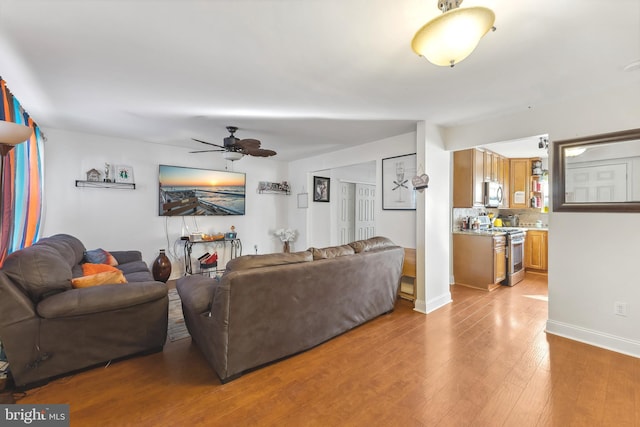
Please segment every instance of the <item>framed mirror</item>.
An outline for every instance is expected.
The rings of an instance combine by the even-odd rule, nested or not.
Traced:
[[[553,148],[553,212],[640,212],[640,129],[628,130],[554,142]]]

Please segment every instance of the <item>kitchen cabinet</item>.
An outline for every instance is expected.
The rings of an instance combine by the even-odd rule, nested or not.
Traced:
[[[497,161],[499,156],[496,154],[485,150],[484,153],[483,171],[484,173],[484,181],[491,181],[496,182],[498,181],[497,170]]]
[[[501,156],[488,150],[484,150],[484,162],[483,166],[484,172],[484,181],[500,182],[499,181],[498,166],[500,162]]]
[[[526,234],[524,260],[525,270],[537,271],[542,272],[547,272],[548,268],[548,232],[545,230],[528,230]]]
[[[455,284],[486,290],[492,290],[498,287],[506,277],[506,235],[476,234],[469,232],[453,233],[453,267]]]
[[[499,283],[506,279],[507,272],[506,247],[506,236],[502,236],[498,237],[494,237],[494,266],[493,271],[494,275],[493,282],[495,283]]]
[[[500,162],[502,166],[500,173],[499,181],[503,187],[503,201],[501,207],[504,208],[509,208],[510,206],[510,170],[510,159],[503,157],[501,157]]]
[[[467,208],[484,206],[483,195],[484,169],[484,151],[476,149],[469,149],[454,152],[453,173],[453,207],[458,208]]]
[[[526,158],[520,159],[510,159],[509,199],[509,208],[526,208],[530,207],[529,188],[529,180],[531,175],[530,160]]]

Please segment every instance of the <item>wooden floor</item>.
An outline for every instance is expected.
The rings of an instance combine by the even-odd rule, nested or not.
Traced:
[[[58,380],[28,392],[18,403],[70,403],[71,426],[457,426],[640,426],[640,360],[547,334],[543,331],[547,317],[546,276],[532,275],[513,288],[502,287],[490,293],[457,286],[452,287],[453,303],[426,316],[413,311],[410,302],[399,299],[396,310],[311,350],[253,372],[223,386],[189,339],[168,343],[163,352],[123,361]]]

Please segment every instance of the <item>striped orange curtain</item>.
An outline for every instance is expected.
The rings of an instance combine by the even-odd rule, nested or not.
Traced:
[[[24,143],[17,145],[10,151],[5,156],[1,172],[3,181],[2,194],[2,212],[0,212],[0,267],[8,254],[33,244],[40,236],[44,176],[43,171],[43,137],[37,124],[32,120],[9,90],[4,80],[0,77],[0,119],[29,126],[33,129],[32,137]]]

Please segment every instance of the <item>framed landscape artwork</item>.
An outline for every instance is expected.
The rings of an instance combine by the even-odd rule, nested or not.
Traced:
[[[330,178],[314,176],[314,191],[313,202],[330,202]]]
[[[382,159],[382,194],[383,210],[416,210],[416,195],[410,179],[416,175],[416,153],[405,155]]]

